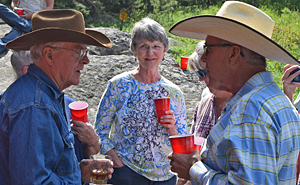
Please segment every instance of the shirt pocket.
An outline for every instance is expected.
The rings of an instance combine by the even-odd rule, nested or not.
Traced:
[[[64,148],[63,152],[61,156],[57,167],[57,171],[58,175],[64,176],[69,175],[73,173],[77,170],[78,164],[77,159],[75,155],[74,148],[74,137],[73,133],[69,132],[69,133],[63,136]]]

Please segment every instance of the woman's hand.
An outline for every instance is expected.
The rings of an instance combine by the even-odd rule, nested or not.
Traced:
[[[293,94],[296,88],[299,87],[300,87],[300,84],[296,84],[291,82],[294,78],[300,74],[300,71],[298,71],[290,76],[289,76],[291,72],[299,67],[298,65],[294,65],[288,64],[289,65],[285,65],[284,67],[282,79],[283,87],[283,91],[293,104]]]
[[[168,115],[165,115],[160,118],[160,122],[164,123],[159,125],[161,125],[161,126],[165,127],[170,136],[177,135],[178,135],[178,132],[175,127],[175,119],[174,112],[172,110],[164,112]]]
[[[112,162],[113,160],[114,166],[112,167],[116,168],[119,168],[124,166],[124,165],[117,154],[114,149],[112,149],[110,150],[105,154],[111,156],[112,158]]]

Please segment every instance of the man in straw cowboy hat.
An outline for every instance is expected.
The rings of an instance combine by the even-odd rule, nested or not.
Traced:
[[[179,22],[170,29],[171,34],[196,39],[205,40],[203,60],[206,64],[207,75],[210,80],[210,86],[215,89],[232,92],[233,96],[226,104],[218,121],[209,134],[207,141],[206,148],[201,155],[196,151],[189,155],[172,153],[168,156],[171,160],[171,170],[177,173],[179,177],[192,180],[192,184],[296,184],[296,163],[300,145],[299,141],[300,117],[292,104],[275,83],[272,77],[272,73],[266,71],[266,58],[285,63],[300,64],[293,56],[271,39],[274,22],[268,15],[253,6],[237,1],[226,1],[216,15],[205,15],[192,17]]]
[[[74,135],[70,131],[65,116],[64,103],[64,95],[63,90],[69,86],[79,84],[81,72],[89,62],[86,45],[91,45],[108,48],[112,47],[111,41],[102,33],[90,30],[85,30],[83,15],[79,12],[75,10],[44,10],[34,14],[32,18],[32,32],[23,35],[10,42],[5,47],[16,50],[30,50],[31,56],[33,63],[29,67],[27,73],[16,80],[5,92],[0,100],[0,122],[1,126],[0,137],[0,143],[1,147],[0,154],[0,184],[80,184],[81,180],[88,183],[90,178],[89,161],[81,162],[79,167],[74,151]],[[99,152],[100,144],[97,137],[90,141],[89,145],[95,145],[88,148],[90,154]],[[112,168],[109,168],[109,178],[111,178]]]

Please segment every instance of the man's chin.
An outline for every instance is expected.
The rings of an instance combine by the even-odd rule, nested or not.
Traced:
[[[78,85],[80,83],[80,79],[78,79],[78,80],[73,82],[71,85]]]
[[[64,88],[65,89],[73,85],[75,85],[75,86],[79,84],[80,82],[80,80],[75,80],[77,81],[73,81],[67,84]]]

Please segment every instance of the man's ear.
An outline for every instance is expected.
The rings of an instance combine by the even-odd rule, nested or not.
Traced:
[[[230,64],[235,64],[240,56],[240,54],[241,48],[237,45],[233,45],[230,50],[230,57],[229,55]]]
[[[49,47],[45,47],[43,50],[43,56],[45,60],[46,60],[49,65],[52,65],[53,63],[53,57],[54,53],[53,49]]]

